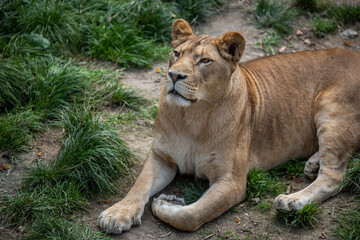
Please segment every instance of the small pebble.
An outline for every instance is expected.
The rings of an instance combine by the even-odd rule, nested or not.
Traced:
[[[349,38],[355,38],[359,35],[358,34],[356,31],[350,29],[343,31],[341,34],[341,36]]]

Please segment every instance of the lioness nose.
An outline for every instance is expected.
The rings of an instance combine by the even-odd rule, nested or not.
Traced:
[[[175,83],[177,81],[182,80],[187,78],[187,75],[182,75],[177,73],[171,72],[168,73],[170,78],[172,79],[173,83]]]

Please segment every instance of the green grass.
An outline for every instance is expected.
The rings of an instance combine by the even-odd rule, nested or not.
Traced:
[[[227,6],[228,2],[227,0],[178,0],[174,1],[177,10],[177,17],[182,18],[186,20],[191,24],[198,24],[204,21],[211,15],[217,12]],[[198,10],[201,9],[201,11]]]
[[[9,34],[11,35],[15,33],[22,34],[27,34],[36,33],[49,40],[53,44],[57,45],[59,48],[68,49],[75,52],[79,47],[81,39],[80,31],[80,27],[77,20],[75,11],[72,11],[72,6],[70,1],[64,1],[58,0],[54,1],[50,0],[29,0],[31,1],[14,0],[7,4],[1,9],[0,18],[3,22],[3,26],[0,25],[0,30],[4,35]]]
[[[73,182],[80,187],[80,193],[91,196],[95,195],[99,197],[104,194],[114,193],[118,191],[118,187],[115,181],[123,174],[128,172],[129,162],[133,156],[119,137],[117,132],[107,124],[101,120],[101,115],[97,114],[87,107],[82,109],[71,109],[61,115],[61,122],[65,131],[65,139],[62,143],[58,156],[54,160],[49,166],[40,165],[29,173],[29,177],[24,181],[28,188],[35,188],[39,185],[48,184],[55,184],[58,182]]]
[[[351,193],[360,194],[360,154],[358,153],[356,153],[354,158],[352,158],[349,164],[346,174],[345,179],[343,183],[343,188],[349,190]]]
[[[247,177],[247,182],[246,197],[249,201],[250,200],[254,198],[265,198],[266,196],[273,195],[277,195],[281,193],[284,187],[284,186],[279,180],[279,179],[273,177],[269,172],[253,168],[248,174]]]
[[[209,187],[209,186],[208,182],[199,180],[194,181],[196,182],[189,182],[185,185],[183,189],[182,189],[184,193],[184,198],[187,204],[190,204],[196,202],[204,193]]]
[[[64,182],[65,183],[59,183],[55,185],[42,185],[30,190],[25,188],[19,191],[15,195],[9,196],[5,196],[0,205],[0,216],[3,224],[8,227],[15,227],[22,226],[26,227],[31,226],[32,222],[44,216],[49,216],[53,217],[56,216],[60,218],[66,216],[75,210],[81,210],[82,206],[86,203],[85,199],[79,194],[79,187],[75,185],[77,184]]]
[[[275,32],[271,32],[270,34],[266,33],[264,33],[264,37],[262,41],[258,42],[257,41],[257,45],[261,45],[264,51],[267,55],[273,55],[276,53],[274,48],[278,46],[281,42],[281,37]]]
[[[154,104],[150,103],[148,103],[143,106],[135,110],[133,109],[128,109],[122,112],[120,112],[116,117],[112,116],[107,120],[109,121],[116,124],[127,125],[132,125],[138,121],[138,120],[142,120],[146,122],[150,120],[155,120],[155,119],[157,112],[158,107]]]
[[[118,63],[123,66],[128,67],[148,67],[152,65],[154,61],[165,60],[168,56],[170,52],[170,48],[166,46],[161,46],[152,40],[141,37],[136,29],[129,27],[128,24],[122,22],[118,22],[114,24],[103,23],[93,27],[89,32],[86,49],[86,53],[92,57],[108,60]]]
[[[99,239],[110,240],[110,238],[104,233],[92,231],[90,227],[77,223],[68,220],[63,218],[55,218],[43,216],[39,220],[35,221],[29,233],[25,238],[30,240],[34,239],[69,240],[101,240]]]
[[[101,236],[90,232],[79,225],[73,224],[72,228],[66,227],[71,225],[68,220],[74,212],[82,209],[87,202],[86,199],[92,198],[96,199],[111,193],[118,192],[118,182],[120,177],[128,172],[129,161],[134,158],[119,137],[117,132],[107,123],[102,121],[100,115],[86,107],[81,109],[71,109],[62,113],[60,118],[65,137],[57,157],[47,165],[39,163],[36,167],[29,169],[28,175],[22,182],[22,189],[12,196],[5,196],[0,205],[0,217],[3,224],[8,227],[14,227],[25,226],[29,239],[33,236],[39,239],[50,239],[54,238],[61,239],[71,239],[71,236],[82,234],[78,239],[85,239],[92,237]],[[56,227],[49,236],[50,227],[52,222]]]
[[[278,214],[277,216],[280,222],[282,222],[291,227],[302,228],[308,229],[309,228],[315,228],[319,222],[321,210],[320,212],[320,209],[314,201],[313,203],[305,205],[304,208],[296,211],[288,211],[278,210]]]
[[[185,1],[169,2],[158,0],[154,1],[146,0],[119,1],[113,0],[93,0],[85,1],[75,0],[71,1],[57,0],[15,0],[4,5],[0,10],[0,51],[7,57],[16,55],[31,54],[51,54],[62,57],[68,57],[75,53],[89,56],[93,58],[112,61],[126,67],[150,67],[155,61],[167,59],[170,51],[168,43],[171,39],[171,24],[178,16],[183,17],[194,23],[205,20],[209,15],[214,13],[225,5],[226,0],[198,1]]]
[[[339,239],[348,240],[359,240],[360,238],[360,228],[359,230],[360,222],[360,203],[358,200],[358,206],[353,208],[349,208],[343,212],[342,211],[341,215],[337,221],[339,224],[336,230],[337,235],[341,238]]]
[[[185,176],[179,176],[176,180],[175,186],[180,189],[183,197],[186,203],[187,204],[191,204],[197,201],[204,193],[209,187],[209,183],[210,182],[199,179],[195,179]]]
[[[296,158],[293,159],[283,163],[280,165],[270,170],[270,174],[277,177],[282,178],[286,178],[294,176],[296,177],[300,177],[304,175],[304,169],[306,161],[305,159],[294,159]]]
[[[0,60],[0,84],[1,88],[0,99],[0,113],[11,111],[15,106],[20,107],[31,105],[33,109],[44,111],[47,118],[53,118],[55,112],[64,108],[72,104],[75,99],[81,103],[83,100],[85,93],[90,87],[90,82],[81,73],[79,68],[75,66],[70,62],[65,62],[56,58],[48,57],[50,58],[16,58]]]
[[[257,22],[259,27],[268,28],[272,28],[280,34],[290,34],[292,31],[292,23],[294,20],[297,13],[296,11],[284,2],[280,1],[270,0],[258,0],[255,7],[254,12],[255,18]]]
[[[341,214],[338,220],[339,225],[336,230],[337,235],[342,239],[351,240],[360,240],[360,228],[359,230],[360,222],[360,201],[356,199],[354,206],[349,208],[343,212]],[[343,189],[349,190],[351,193],[356,194],[355,196],[359,199],[360,197],[360,153],[356,153],[354,158],[350,161],[345,178],[343,185]]]
[[[265,213],[270,211],[273,205],[273,203],[266,200],[261,200],[263,201],[259,201],[256,205],[260,210],[261,211]]]
[[[114,91],[112,92],[111,101],[112,104],[115,104],[129,108],[137,110],[139,109],[141,105],[145,104],[146,101],[145,98],[141,97],[135,89],[128,88],[124,88],[120,83],[119,85],[114,87]]]
[[[301,8],[302,8],[311,12],[317,12],[319,9],[319,4],[318,0],[296,0],[296,4]]]
[[[339,23],[346,24],[357,24],[360,20],[360,4],[354,5],[343,4],[339,5],[333,4],[334,5],[329,5],[327,12],[327,17],[331,19],[333,18],[337,20]]]
[[[54,57],[44,57],[31,57],[4,59],[0,60],[0,117],[2,120],[0,124],[0,129],[3,129],[0,134],[0,150],[6,150],[14,152],[19,152],[28,149],[30,140],[34,138],[34,133],[39,132],[43,124],[55,121],[59,121],[59,115],[58,113],[71,106],[80,106],[88,102],[96,107],[104,105],[115,104],[129,108],[138,109],[145,102],[144,98],[140,97],[135,90],[124,88],[117,75],[105,70],[91,70],[77,66],[71,61],[64,61]]]
[[[337,29],[339,25],[342,26],[349,24],[356,25],[360,20],[360,4],[355,4],[343,3],[341,4],[328,1],[308,0],[297,0],[296,2],[298,6],[313,13],[315,13],[317,17],[313,18],[312,22],[312,26],[315,34],[320,35],[333,32]],[[317,16],[320,15],[321,17]]]
[[[313,30],[316,35],[321,35],[323,34],[335,32],[338,28],[338,22],[334,19],[328,19],[314,18],[312,21],[312,26]]]

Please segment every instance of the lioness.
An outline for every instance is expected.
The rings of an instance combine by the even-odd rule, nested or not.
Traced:
[[[311,51],[279,55],[258,59],[238,65],[245,47],[245,39],[240,32],[228,32],[218,38],[206,35],[194,35],[188,22],[179,18],[172,25],[172,42],[173,50],[170,59],[167,81],[161,92],[158,114],[155,121],[154,140],[149,156],[138,179],[128,194],[123,200],[102,212],[99,218],[100,227],[110,233],[121,233],[135,224],[140,224],[145,205],[153,195],[157,193],[170,183],[177,172],[195,175],[209,180],[211,186],[198,201],[190,205],[185,205],[183,200],[173,196],[161,195],[152,201],[152,213],[163,221],[181,230],[195,231],[203,224],[215,218],[245,198],[247,174],[250,168],[270,169],[294,157],[300,158],[310,156],[304,171],[307,176],[316,180],[305,189],[289,195],[279,195],[275,200],[275,208],[291,211],[303,208],[305,204],[315,201],[321,202],[336,194],[343,180],[349,156],[360,147],[360,53],[341,49]]]

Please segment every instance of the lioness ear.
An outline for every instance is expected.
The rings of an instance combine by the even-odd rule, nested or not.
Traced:
[[[184,42],[193,34],[192,31],[191,27],[189,23],[183,19],[178,19],[173,23],[172,28],[172,35],[171,33],[172,39],[172,44],[173,48],[175,48]]]
[[[246,42],[245,38],[241,33],[237,32],[228,32],[224,34],[217,40],[217,45],[219,50],[221,54],[225,59],[233,61],[235,63],[237,63],[240,59],[242,55],[245,48]]]

